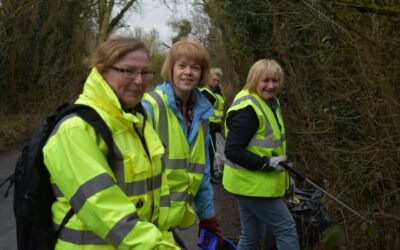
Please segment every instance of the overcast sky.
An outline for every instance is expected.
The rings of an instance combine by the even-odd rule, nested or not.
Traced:
[[[179,4],[175,9],[173,6],[169,6],[174,10],[172,11],[169,9],[159,0],[143,0],[142,4],[143,10],[140,14],[136,12],[128,19],[127,23],[132,29],[136,27],[141,27],[147,32],[151,31],[154,28],[159,32],[161,40],[169,45],[170,40],[173,36],[171,28],[166,24],[170,21],[174,19],[179,19],[186,18],[190,19],[190,12],[188,8],[191,7],[184,4]]]

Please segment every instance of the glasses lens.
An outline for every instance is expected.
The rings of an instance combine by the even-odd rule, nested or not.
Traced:
[[[127,78],[134,78],[135,77],[137,73],[136,72],[128,71],[124,71],[124,76]]]

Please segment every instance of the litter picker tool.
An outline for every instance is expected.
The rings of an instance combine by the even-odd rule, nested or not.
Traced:
[[[220,176],[222,169],[220,166],[219,160],[217,159],[216,154],[216,152],[217,154],[216,149],[213,142],[211,135],[209,135],[209,137],[212,148],[214,155],[214,159],[216,162],[218,170],[218,173]],[[213,166],[211,166],[211,169],[213,169]]]
[[[356,215],[369,224],[370,224],[370,221],[369,221],[363,216],[353,209],[328,192],[298,172],[291,167],[289,166],[287,162],[280,162],[279,164],[282,166],[291,173],[292,173],[300,179],[305,181],[322,192],[323,193],[332,199],[336,202],[344,207]]]

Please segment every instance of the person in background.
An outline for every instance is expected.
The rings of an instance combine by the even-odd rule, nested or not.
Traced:
[[[245,87],[236,95],[232,104],[227,112],[225,127],[227,138],[225,149],[226,159],[223,178],[223,186],[229,192],[235,195],[239,205],[241,225],[241,231],[238,249],[243,250],[258,249],[267,229],[271,230],[276,238],[277,248],[291,250],[299,249],[298,239],[295,222],[284,201],[283,197],[288,190],[290,182],[288,173],[279,163],[287,160],[285,130],[282,118],[280,104],[277,95],[283,86],[284,76],[281,66],[274,60],[263,59],[258,61],[250,68]]]
[[[93,67],[85,83],[84,88],[76,103],[90,106],[98,112],[111,131],[114,143],[114,148],[108,148],[103,140],[90,125],[81,118],[73,115],[62,121],[49,139],[43,150],[45,164],[49,171],[57,198],[52,207],[54,225],[59,225],[72,206],[74,214],[62,230],[54,249],[179,249],[178,247],[164,240],[162,232],[154,223],[159,220],[162,171],[161,158],[164,150],[160,140],[146,118],[146,114],[140,102],[147,86],[152,77],[149,66],[149,53],[145,44],[135,38],[119,36],[111,36],[99,46],[92,58]],[[116,158],[109,163],[106,156],[111,149]]]
[[[200,89],[203,94],[209,101],[212,105],[214,109],[214,114],[209,119],[209,126],[210,130],[211,142],[209,148],[209,156],[211,171],[210,169],[211,179],[212,183],[220,183],[220,176],[215,176],[214,167],[214,162],[216,147],[216,133],[222,133],[222,124],[224,113],[224,98],[222,94],[219,86],[219,82],[221,81],[223,74],[222,70],[219,68],[210,68],[210,79],[209,83],[207,87]]]
[[[183,39],[173,44],[169,51],[163,65],[161,75],[165,81],[152,92],[145,94],[142,103],[152,118],[153,126],[158,133],[165,148],[163,160],[170,192],[170,196],[162,198],[162,206],[169,206],[167,223],[159,226],[165,230],[171,231],[175,228],[184,229],[188,228],[195,223],[196,215],[192,207],[193,201],[196,208],[197,215],[200,220],[199,229],[204,228],[217,236],[220,243],[224,242],[221,230],[214,211],[213,200],[214,195],[212,186],[210,182],[210,172],[208,152],[209,138],[208,118],[213,114],[212,106],[197,88],[205,86],[208,82],[209,72],[209,56],[207,51],[199,42],[189,39]]]

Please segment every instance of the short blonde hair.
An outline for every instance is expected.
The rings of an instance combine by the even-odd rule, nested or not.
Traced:
[[[282,69],[278,62],[272,59],[262,59],[260,60],[259,60],[255,63],[253,65],[250,69],[248,74],[246,83],[244,88],[249,90],[249,92],[254,93],[258,82],[270,77],[276,78],[278,81],[278,89],[281,89],[283,85],[284,79],[284,74]]]
[[[165,60],[161,71],[161,75],[164,80],[168,81],[173,84],[173,75],[172,73],[174,64],[181,58],[185,58],[189,60],[194,60],[200,64],[201,70],[200,80],[197,87],[202,87],[207,86],[209,77],[209,55],[206,49],[197,41],[189,38],[185,38],[173,44],[169,51]]]
[[[150,59],[149,51],[146,45],[140,40],[133,37],[117,35],[110,35],[103,43],[102,42],[92,56],[91,61],[92,66],[97,68],[100,73],[102,73],[106,71],[118,61],[127,54],[134,51],[141,50],[147,53],[147,54]]]
[[[223,76],[223,72],[221,68],[214,67],[210,69],[210,76],[214,75],[212,74],[218,75],[221,79]]]

